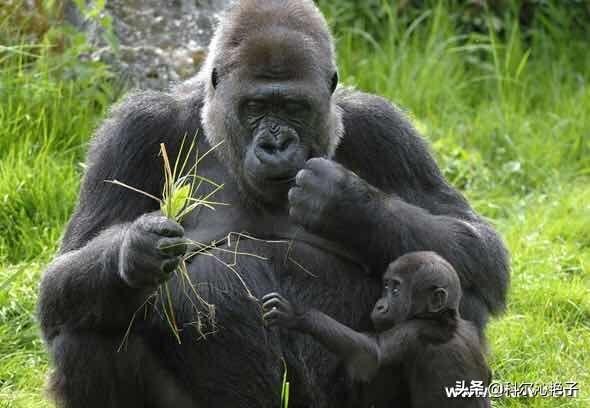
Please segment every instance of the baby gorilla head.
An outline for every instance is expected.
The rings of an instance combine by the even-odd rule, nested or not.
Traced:
[[[371,316],[375,328],[380,332],[404,321],[416,318],[435,318],[445,312],[458,313],[461,291],[460,281],[454,268],[445,260],[434,252],[412,252],[401,257],[389,265],[383,277],[383,287],[382,296],[376,303]]]

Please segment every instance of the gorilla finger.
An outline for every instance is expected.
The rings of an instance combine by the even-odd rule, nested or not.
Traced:
[[[299,222],[301,218],[301,211],[293,207],[292,206],[289,210],[289,217],[296,222]]]
[[[147,231],[151,231],[152,230],[152,226],[153,224],[161,222],[161,220],[163,220],[168,219],[160,213],[158,212],[157,212],[158,213],[147,213],[140,216],[136,221],[136,223],[140,225],[143,229]]]
[[[309,218],[309,212],[304,210],[297,207],[291,207],[289,210],[289,216],[293,221],[294,222],[306,228],[310,227],[311,225]]]
[[[309,227],[309,222],[306,216],[304,211],[296,208],[291,207],[289,211],[289,216],[293,222],[300,225],[305,228]]]
[[[260,298],[260,301],[261,299],[263,303],[266,303],[266,301],[276,297],[278,296],[278,293],[276,292],[270,292]]]
[[[263,312],[269,311],[272,307],[268,304],[268,301],[266,301],[262,304],[262,308]]]
[[[282,306],[282,303],[277,298],[273,298],[264,302],[262,308],[263,306],[263,311],[269,311],[273,309],[273,308],[277,308]]]
[[[277,300],[284,303],[289,303],[287,299],[284,296],[277,292],[273,292],[266,295],[261,299],[266,300]]]
[[[262,297],[261,299],[264,301],[268,300],[275,297],[280,297],[281,295],[277,292],[270,292]]]
[[[298,208],[307,211],[309,208],[309,204],[313,202],[313,195],[307,192],[302,188],[298,187],[294,187],[290,189],[288,197],[289,204],[291,208]]]
[[[170,237],[180,237],[184,235],[184,228],[178,223],[168,218],[163,216],[159,216],[152,220],[152,222],[149,222],[147,226],[147,230],[163,236]]]
[[[167,276],[171,274],[178,266],[182,258],[178,257],[174,257],[176,258],[169,259],[162,262],[161,271]]]
[[[295,182],[297,186],[302,186],[310,184],[310,182],[313,176],[312,172],[308,170],[304,169],[301,169],[297,174],[295,178]]]
[[[295,204],[296,203],[301,202],[304,195],[304,190],[300,187],[296,186],[291,188],[290,187],[288,194],[288,199],[291,204]]]
[[[265,320],[270,320],[275,319],[273,320],[283,319],[286,317],[284,313],[276,309],[272,309],[272,310],[262,315]]]
[[[324,170],[332,165],[332,161],[324,158],[319,157],[315,157],[315,158],[308,159],[305,166],[305,169],[308,169],[313,172],[318,173],[324,171]]]
[[[279,326],[280,326],[280,322],[278,319],[266,316],[265,314],[263,317],[264,324],[268,327]]]
[[[159,271],[161,272],[157,274],[153,276],[152,276],[150,284],[154,286],[157,286],[162,284],[170,279],[171,275],[171,273],[164,273],[163,271]]]
[[[163,238],[158,241],[157,246],[158,250],[164,255],[171,256],[177,256],[184,255],[187,250],[187,241],[182,238]]]

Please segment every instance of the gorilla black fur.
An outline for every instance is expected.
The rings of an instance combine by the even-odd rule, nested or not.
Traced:
[[[390,261],[412,250],[435,250],[451,263],[459,275],[463,291],[460,314],[483,331],[489,316],[503,310],[509,277],[506,251],[495,232],[444,179],[421,138],[398,109],[380,97],[334,86],[337,80],[332,41],[323,17],[311,0],[244,0],[231,6],[219,27],[200,75],[168,92],[138,92],[130,95],[114,108],[92,140],[78,204],[66,230],[58,256],[46,270],[40,288],[39,317],[44,337],[55,366],[51,382],[53,393],[63,407],[278,407],[284,360],[292,383],[291,407],[341,407],[352,389],[338,360],[302,334],[264,327],[260,304],[247,295],[236,271],[257,298],[277,290],[302,305],[323,311],[357,331],[370,328],[369,314],[380,287],[379,275]],[[159,144],[164,142],[171,157],[176,157],[184,136],[195,137],[202,153],[221,140],[223,144],[199,164],[198,173],[225,186],[213,199],[230,205],[194,211],[179,225],[159,215],[157,201],[104,181],[115,179],[160,197],[163,183]],[[199,339],[190,300],[177,277],[170,275],[184,251],[168,247],[186,237],[201,242],[222,241],[231,232],[245,232],[262,240],[242,238],[239,248],[237,259],[219,247],[212,256],[197,256],[189,266],[189,273],[204,298],[216,307],[216,329],[207,339]],[[182,341],[179,345],[155,306],[145,304],[158,284],[168,279]],[[236,261],[235,272],[224,265]],[[129,327],[124,347],[117,351]]]

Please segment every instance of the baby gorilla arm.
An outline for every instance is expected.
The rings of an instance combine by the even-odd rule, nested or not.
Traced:
[[[379,368],[380,355],[378,339],[369,334],[357,332],[315,309],[304,311],[292,304],[278,293],[269,293],[262,298],[263,302],[264,318],[269,326],[278,326],[296,330],[311,335],[328,349],[338,355],[346,364],[349,374],[353,380],[370,381],[375,375]]]
[[[425,346],[425,340],[422,334],[430,330],[431,323],[426,320],[415,319],[403,322],[386,331],[379,333],[378,340],[378,344],[380,352],[380,365],[385,366],[398,366],[404,362],[413,359],[412,355]]]
[[[329,350],[337,354],[346,364],[349,374],[353,380],[362,381],[370,381],[382,366],[398,366],[405,360],[411,357],[424,341],[420,333],[426,333],[433,328],[428,320],[409,320],[381,333],[373,334],[357,332],[315,309],[303,310],[291,303],[278,293],[269,293],[262,298],[263,302],[264,319],[269,326],[278,326],[296,330],[311,335]]]

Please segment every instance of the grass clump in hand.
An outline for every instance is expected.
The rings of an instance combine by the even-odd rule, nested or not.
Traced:
[[[184,144],[184,139],[180,149],[178,158],[172,169],[166,148],[163,142],[160,146],[160,154],[163,159],[164,176],[165,176],[163,192],[161,201],[158,199],[162,213],[169,218],[180,223],[183,218],[199,206],[204,206],[213,210],[213,206],[223,204],[208,200],[212,196],[224,186],[216,183],[197,174],[197,167],[200,161],[204,158],[220,144],[215,146],[200,157],[196,150],[196,158],[195,162],[185,175],[181,176],[185,171],[189,159],[191,154],[195,148],[195,141],[192,142],[179,169],[179,163],[183,154]],[[204,196],[200,197],[197,194],[203,181],[215,187],[213,191]]]
[[[180,147],[177,159],[172,167],[165,143],[160,143],[160,155],[163,160],[164,184],[161,199],[144,191],[114,179],[109,182],[140,193],[158,201],[162,214],[170,219],[180,223],[190,213],[198,207],[203,206],[214,210],[214,205],[223,205],[209,199],[224,186],[197,174],[197,169],[199,162],[219,145],[214,146],[203,155],[199,155],[194,139],[185,153],[185,139]],[[189,251],[181,260],[177,268],[174,272],[179,280],[179,286],[189,302],[195,318],[195,324],[200,335],[205,336],[202,323],[204,318],[214,327],[215,307],[200,296],[187,271],[186,260],[196,255],[194,252]],[[180,343],[180,331],[183,329],[178,326],[173,307],[173,298],[167,281],[159,286],[155,296],[159,300],[163,314],[176,339]],[[203,182],[213,186],[212,190],[204,195],[199,196],[199,191]],[[194,163],[188,167],[190,159],[194,153]],[[187,243],[193,243],[187,239]]]

